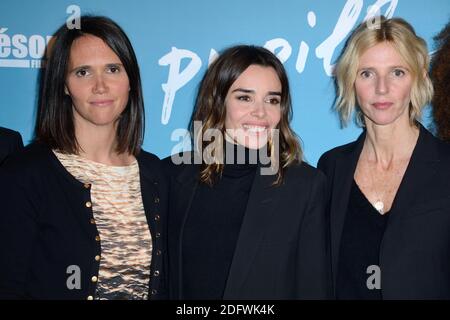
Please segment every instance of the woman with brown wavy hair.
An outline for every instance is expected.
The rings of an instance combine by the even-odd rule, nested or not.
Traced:
[[[279,299],[326,298],[328,294],[328,263],[326,245],[326,225],[324,211],[326,181],[321,173],[304,162],[299,142],[289,124],[292,114],[288,80],[284,67],[274,54],[261,47],[243,45],[228,48],[212,63],[201,82],[190,126],[194,144],[194,151],[165,159],[170,178],[169,251],[170,296],[174,299]]]
[[[449,58],[450,54],[450,21],[439,34],[435,38],[437,45],[437,49],[432,59],[431,66],[431,77],[434,87],[434,95],[432,101],[433,111],[433,115],[437,131],[437,135],[442,139],[450,142],[450,60]]]

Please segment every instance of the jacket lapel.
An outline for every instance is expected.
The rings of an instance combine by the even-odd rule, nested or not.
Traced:
[[[141,195],[143,203],[145,213],[147,221],[149,226],[152,224],[152,220],[150,216],[151,212],[150,208],[152,208],[154,199],[155,196],[159,196],[153,184],[155,182],[158,180],[148,167],[143,163],[145,163],[143,157],[140,155],[138,155],[137,160],[138,160],[140,180],[141,191]]]
[[[333,283],[336,284],[337,270],[341,237],[344,225],[352,182],[354,178],[354,174],[359,157],[363,147],[366,134],[364,131],[350,148],[342,153],[336,160],[336,166],[334,172],[332,190],[332,195],[330,207],[330,220],[331,240],[332,262],[332,267]]]
[[[413,152],[409,163],[396,195],[391,212],[393,213],[389,220],[389,225],[401,217],[407,216],[411,210],[411,205],[414,205],[414,199],[419,199],[424,186],[429,185],[433,185],[433,180],[437,171],[436,172],[437,165],[439,162],[439,153],[435,137],[422,126],[419,123],[420,129],[418,140]]]
[[[274,175],[261,175],[259,166],[255,175],[248,201],[247,206],[230,269],[224,293],[224,299],[236,299],[239,295],[240,290],[247,276],[261,242],[263,238],[266,226],[270,225],[272,217],[275,211],[275,206],[279,198],[279,194],[281,187],[274,187],[271,185],[274,181]]]
[[[174,219],[172,223],[169,222],[170,225],[178,227],[177,229],[171,230],[171,236],[178,237],[176,240],[176,244],[178,255],[175,259],[178,260],[178,270],[175,270],[178,281],[175,281],[178,287],[176,291],[178,294],[177,299],[183,299],[183,258],[183,236],[185,224],[192,204],[192,202],[198,186],[198,181],[197,177],[199,169],[199,166],[193,165],[186,165],[181,172],[175,179],[176,182],[175,191],[170,194],[176,194],[177,198],[170,201],[169,205],[175,205],[174,210],[169,210],[177,217],[169,217],[170,220]],[[181,221],[180,224],[174,222],[176,221]]]

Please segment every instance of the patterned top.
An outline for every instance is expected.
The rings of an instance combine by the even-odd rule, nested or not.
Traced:
[[[130,166],[112,166],[94,162],[73,154],[63,154],[53,150],[56,156],[66,169],[70,173],[79,181],[91,184],[91,199],[93,213],[101,240],[101,258],[96,295],[96,299],[106,300],[113,299],[148,299],[152,245],[152,241],[144,210],[140,186],[139,167],[136,159]]]

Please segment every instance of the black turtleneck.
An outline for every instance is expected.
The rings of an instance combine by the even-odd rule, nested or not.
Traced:
[[[226,158],[222,177],[211,187],[203,183],[199,184],[193,199],[184,228],[183,237],[183,299],[222,299],[231,264],[246,208],[250,191],[257,168],[257,150],[251,150],[241,146],[227,144],[225,148],[233,148],[234,156]]]

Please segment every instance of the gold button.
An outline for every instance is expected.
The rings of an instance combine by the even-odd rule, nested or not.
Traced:
[[[90,221],[91,224],[95,224],[95,219],[91,218]]]
[[[96,255],[95,258],[96,261],[100,261],[101,258],[100,255]]]
[[[84,188],[89,189],[91,185],[89,183],[85,183],[84,186]]]
[[[88,208],[92,207],[92,203],[89,201],[87,202],[85,203],[87,204],[85,204],[87,208]]]
[[[154,276],[159,276],[159,272],[157,269],[154,273]]]
[[[158,231],[155,236],[157,237],[155,238],[159,238],[161,235]]]
[[[93,296],[89,296],[88,295],[87,300],[93,300]]]
[[[100,236],[97,235],[95,238],[96,241],[100,241]]]
[[[158,215],[155,215],[154,219],[155,221],[159,221],[160,219],[160,215],[156,214]]]
[[[155,290],[154,288],[151,292],[152,295],[155,295],[157,292],[156,288]]]
[[[159,255],[157,256],[161,255],[162,251],[161,253],[161,250],[157,250],[156,255]]]
[[[160,200],[157,196],[154,200],[155,203],[159,203],[160,201]]]
[[[95,283],[96,281],[97,283],[98,278],[95,276],[94,275],[91,279],[91,281]]]

